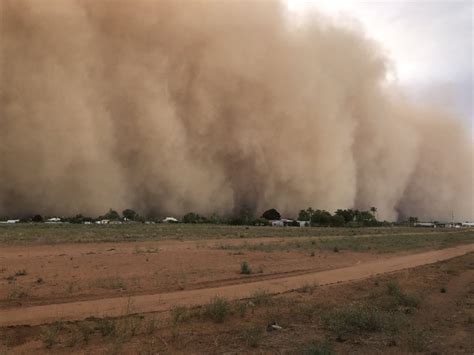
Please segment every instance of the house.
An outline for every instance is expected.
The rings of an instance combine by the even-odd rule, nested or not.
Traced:
[[[309,226],[309,222],[307,221],[302,221],[298,220],[296,221],[299,225],[299,227],[307,227]]]
[[[15,224],[20,222],[20,220],[18,219],[13,220],[1,221],[0,223],[5,224]]]
[[[61,218],[55,217],[51,218],[49,218],[46,223],[59,223],[61,222]]]
[[[273,221],[269,221],[271,222],[271,226],[274,227],[284,227],[285,225],[283,221],[281,220],[271,220]]]
[[[431,222],[416,222],[414,225],[414,226],[419,227],[423,227],[436,228],[436,224]]]
[[[165,223],[177,223],[179,222],[176,218],[172,217],[167,217],[163,219],[162,222]]]
[[[474,222],[465,222],[460,225],[463,227],[474,227]]]
[[[99,224],[109,224],[110,221],[108,219],[104,219],[102,220],[97,221],[94,223]]]

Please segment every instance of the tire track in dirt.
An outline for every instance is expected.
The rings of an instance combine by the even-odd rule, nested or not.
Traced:
[[[283,277],[274,279],[202,289],[188,290],[174,292],[126,297],[121,297],[68,303],[6,309],[0,311],[0,326],[29,325],[37,325],[51,323],[57,321],[72,321],[81,320],[91,317],[115,317],[127,314],[134,314],[152,312],[162,312],[170,310],[174,305],[187,306],[197,306],[209,302],[213,297],[218,296],[233,300],[250,298],[256,291],[264,290],[272,294],[277,294],[291,291],[302,287],[306,284],[316,283],[320,285],[326,285],[363,279],[380,274],[393,272],[449,259],[469,253],[474,252],[474,243],[451,248],[414,254],[400,256],[363,263],[353,266],[301,275]]]

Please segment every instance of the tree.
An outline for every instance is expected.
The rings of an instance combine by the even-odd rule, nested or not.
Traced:
[[[298,220],[303,221],[310,221],[310,213],[306,210],[300,210],[300,211],[298,215]]]
[[[122,213],[123,217],[127,219],[128,220],[136,220],[138,216],[138,215],[134,210],[130,209],[125,209]]]
[[[335,227],[340,227],[344,225],[345,224],[345,220],[343,216],[335,214],[331,218],[331,225]]]
[[[113,220],[119,220],[120,218],[120,216],[117,211],[110,209],[109,210],[104,216],[104,219]]]
[[[209,222],[214,224],[218,224],[222,223],[222,219],[220,215],[216,212],[214,212],[209,218]]]
[[[410,225],[414,225],[418,222],[418,218],[416,217],[410,216],[408,220],[408,221]]]
[[[328,211],[322,210],[316,210],[312,215],[311,222],[318,225],[323,226],[329,226],[331,222],[331,215]]]
[[[372,213],[375,218],[376,216],[377,208],[374,206],[373,205],[370,209],[370,210]]]
[[[353,221],[355,217],[355,211],[354,211],[351,209],[338,209],[335,213],[335,215],[338,215],[343,217],[345,221],[345,223],[348,223]]]
[[[199,214],[198,214],[191,212],[186,214],[183,217],[183,223],[199,223],[201,220],[201,216],[200,218]]]
[[[360,211],[356,210],[356,221],[365,226],[375,225],[378,223],[377,222],[374,216],[371,212],[367,211]]]
[[[236,216],[231,220],[231,224],[240,225],[251,225],[254,219],[254,215],[252,209],[247,206],[243,205],[240,209]]]
[[[34,215],[32,218],[32,221],[38,223],[43,222],[43,217],[41,215],[37,214],[38,215]]]
[[[281,216],[279,212],[275,209],[269,209],[263,213],[262,217],[268,220],[280,220],[281,218]]]

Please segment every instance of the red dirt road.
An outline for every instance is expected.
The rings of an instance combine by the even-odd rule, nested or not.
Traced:
[[[393,257],[388,259],[371,261],[352,266],[294,276],[284,277],[247,283],[200,289],[126,297],[106,298],[95,300],[36,306],[11,308],[0,311],[0,326],[27,325],[36,325],[50,323],[57,321],[71,321],[80,320],[90,317],[113,317],[130,314],[167,311],[176,305],[195,306],[205,304],[217,295],[232,300],[250,298],[255,292],[262,290],[274,294],[286,292],[316,283],[322,285],[344,282],[367,278],[378,274],[392,272],[445,260],[466,254],[474,251],[474,244],[469,244],[446,249]]]

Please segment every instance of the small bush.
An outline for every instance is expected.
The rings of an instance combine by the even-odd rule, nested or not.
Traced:
[[[108,289],[126,289],[126,286],[122,278],[118,277],[106,277],[102,278],[99,278],[94,281],[94,286],[99,288]]]
[[[41,337],[44,344],[48,349],[50,348],[58,342],[57,340],[59,333],[61,329],[61,325],[58,323],[52,325],[45,328],[42,332]]]
[[[23,270],[18,270],[15,274],[15,276],[23,276],[27,275],[27,273],[25,269],[21,269]]]
[[[149,335],[154,334],[158,327],[158,321],[154,318],[150,320],[146,323],[145,329],[145,333]]]
[[[28,295],[27,291],[25,291],[22,287],[15,285],[13,287],[8,294],[7,299],[10,300],[16,300],[24,298],[26,298]]]
[[[240,317],[242,318],[245,317],[247,310],[247,304],[243,302],[239,302],[236,307]]]
[[[411,351],[416,352],[422,352],[427,350],[427,347],[429,339],[429,334],[425,331],[421,329],[410,329],[409,333],[408,334],[408,346]]]
[[[420,305],[421,299],[416,295],[408,294],[403,292],[400,287],[398,283],[394,281],[388,283],[387,287],[389,295],[393,297],[397,306],[411,307],[416,308]]]
[[[94,330],[89,324],[85,323],[79,323],[79,330],[81,334],[82,338],[85,343],[88,343],[92,334],[93,334]]]
[[[333,251],[337,253],[338,251],[339,253],[339,249],[336,245],[333,249]]]
[[[446,293],[447,291],[446,287],[442,287],[440,290],[441,293]]]
[[[240,273],[243,274],[251,274],[251,270],[248,263],[245,261],[244,260],[241,264]]]
[[[301,354],[308,355],[330,355],[335,354],[330,343],[326,340],[322,342],[313,342],[309,344],[306,348],[302,349]]]
[[[115,321],[108,319],[101,319],[98,323],[96,327],[96,328],[104,337],[107,336],[111,336],[115,334],[117,329]]]
[[[259,306],[264,305],[269,305],[271,302],[271,296],[267,291],[263,290],[258,290],[260,291],[256,291],[252,296],[254,304]]]
[[[258,347],[258,346],[261,341],[263,330],[260,326],[253,324],[244,329],[242,333],[242,337],[248,346],[253,347]]]
[[[208,317],[217,323],[222,323],[227,316],[230,312],[230,305],[228,301],[224,298],[215,296],[210,302],[210,303],[204,306],[203,312],[204,316]]]
[[[186,307],[182,306],[173,306],[170,311],[171,315],[171,319],[172,325],[176,325],[183,322],[184,321],[189,318],[188,315],[188,310]]]
[[[327,328],[335,332],[338,338],[339,339],[343,339],[347,336],[354,333],[369,332],[375,332],[383,330],[383,320],[381,312],[373,308],[359,305],[353,305],[342,309],[333,311],[323,316],[323,322]]]

